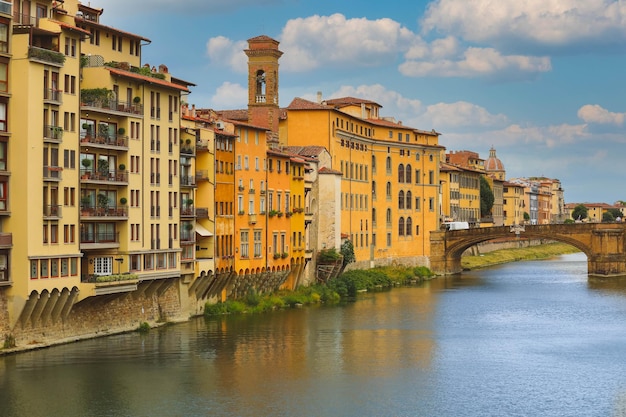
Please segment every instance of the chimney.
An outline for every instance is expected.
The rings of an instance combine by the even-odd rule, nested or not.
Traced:
[[[317,103],[320,104],[322,103],[322,93],[323,92],[319,91],[317,93]]]

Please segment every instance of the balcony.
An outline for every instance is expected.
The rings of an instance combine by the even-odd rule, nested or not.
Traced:
[[[209,218],[209,215],[208,208],[196,208],[195,213],[196,213],[196,217],[200,219],[205,218]]]
[[[0,233],[0,249],[7,249],[12,248],[12,233]]]
[[[62,103],[62,91],[57,89],[51,89],[48,88],[44,89],[44,103],[48,104],[52,104],[61,105]]]
[[[44,138],[44,142],[53,143],[62,143],[63,135],[63,128],[59,126],[49,125],[45,125],[43,134]]]
[[[209,180],[208,175],[208,170],[196,170],[195,176],[196,180],[196,182],[204,181],[208,181]]]
[[[19,13],[19,10],[15,10],[15,12],[13,15],[13,23],[16,25],[30,26],[34,26],[38,23],[38,19],[34,16],[28,15],[30,14],[23,14]],[[2,3],[7,3],[3,1],[2,1]]]
[[[196,187],[197,185],[195,176],[181,176],[180,179],[180,186],[189,187]]]
[[[43,176],[45,181],[53,181],[57,182],[62,180],[62,172],[63,168],[58,166],[44,166],[43,169]]]
[[[309,226],[308,225],[313,221],[313,219],[314,214],[311,212],[309,212],[308,209],[305,213],[305,225]]]
[[[43,209],[43,215],[45,219],[58,219],[62,218],[62,206],[60,205],[45,205]]]
[[[81,206],[81,220],[87,219],[98,220],[126,220],[128,217],[128,210],[126,206],[121,206],[93,207],[90,205],[85,204]]]
[[[132,115],[143,116],[143,104],[124,102],[113,99],[101,99],[88,97],[81,101],[81,109],[86,110],[98,111],[125,116],[126,115]]]
[[[82,168],[80,171],[81,178],[81,182],[86,183],[92,182],[96,183],[100,183],[105,182],[110,184],[127,185],[129,175],[127,170],[104,170],[100,171],[87,168]]]
[[[106,148],[115,147],[121,150],[128,150],[129,144],[129,140],[128,136],[124,135],[111,135],[102,133],[102,134],[93,135],[89,132],[85,133],[81,133],[80,138],[81,146],[86,146],[102,148]]]
[[[195,242],[195,232],[192,228],[192,230],[181,230],[180,237],[180,243],[181,245],[185,245],[194,244]]]
[[[28,56],[29,60],[40,63],[45,64],[61,67],[63,66],[66,58],[64,55],[56,51],[51,50],[32,46],[29,47]]]
[[[181,207],[180,212],[181,217],[195,217],[196,215],[196,213],[193,206],[190,206],[186,205]]]

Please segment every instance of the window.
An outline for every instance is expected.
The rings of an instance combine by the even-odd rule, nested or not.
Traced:
[[[240,237],[241,235],[240,250],[241,254],[240,254],[242,258],[248,258],[249,256],[249,232],[247,231],[241,231]]]
[[[406,209],[411,209],[412,201],[412,194],[410,190],[409,189],[406,193]]]
[[[9,27],[8,23],[9,22],[4,19],[3,18],[0,22],[0,52],[7,53],[9,52]]]
[[[401,190],[398,195],[398,208],[400,209],[404,209],[405,207],[405,196],[404,191]]]
[[[400,183],[404,183],[405,181],[405,174],[404,165],[402,164],[401,163],[398,167],[398,182]]]
[[[0,92],[8,92],[8,63],[6,60],[2,59],[0,61]]]
[[[2,131],[6,132],[7,130],[7,105],[6,98],[2,98],[1,100],[0,98],[0,131]]]
[[[391,157],[387,157],[386,160],[386,170],[387,174],[391,174],[392,170],[392,168]]]
[[[405,169],[405,182],[410,184],[412,180],[412,168],[410,164],[408,164]]]
[[[94,275],[112,275],[112,269],[113,257],[96,257],[94,260]]]
[[[406,222],[406,234],[407,236],[411,236],[412,234],[412,221],[411,217],[407,217]]]
[[[392,191],[391,182],[387,182],[386,189],[386,193],[387,199],[391,199]]]
[[[254,258],[258,258],[262,256],[262,231],[258,230],[254,230]]]
[[[398,229],[398,235],[400,236],[404,236],[405,231],[404,227],[405,227],[403,216],[399,218]]]

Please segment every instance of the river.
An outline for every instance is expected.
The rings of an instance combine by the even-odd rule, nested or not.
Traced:
[[[551,260],[519,262],[430,281],[418,287],[400,288],[363,296],[356,302],[334,307],[308,307],[265,314],[208,319],[200,318],[184,323],[151,330],[148,334],[130,333],[0,357],[0,417],[77,416],[407,416],[603,416],[626,416],[626,285],[622,282],[589,282],[584,254],[571,254]]]

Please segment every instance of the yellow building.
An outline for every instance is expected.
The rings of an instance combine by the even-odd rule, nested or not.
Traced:
[[[3,330],[17,333],[16,339],[42,339],[135,328],[139,320],[154,321],[171,317],[187,317],[177,290],[181,275],[181,242],[187,238],[187,229],[181,227],[181,202],[193,198],[194,186],[183,189],[179,172],[180,146],[180,97],[192,84],[172,77],[164,64],[157,68],[141,66],[141,49],[149,42],[147,38],[101,24],[102,10],[82,4],[76,0],[31,2],[17,0],[11,6],[0,7],[0,25],[8,26],[6,42],[0,42],[0,69],[4,62],[5,83],[0,83],[0,112],[5,118],[0,123],[0,154],[4,156],[2,172],[4,197],[12,190],[11,199],[0,200],[3,233],[0,237],[0,264],[5,266],[6,278],[0,281],[0,297],[9,307]],[[193,248],[182,256],[193,258]],[[194,223],[195,214],[182,222]],[[7,85],[7,64],[11,77]],[[128,311],[141,312],[129,316]]]
[[[513,225],[519,225],[524,224],[524,211],[525,207],[524,192],[524,187],[519,184],[508,182],[503,183],[503,217],[504,225],[508,226]]]
[[[439,192],[439,156],[438,133],[421,131],[380,116],[380,105],[372,101],[349,97],[322,101],[320,96],[317,103],[297,98],[285,110],[285,116],[280,120],[280,143],[291,146],[317,145],[327,148],[332,158],[332,169],[341,172],[341,233],[353,243],[358,267],[367,267],[396,260],[407,262],[426,263],[429,252],[429,242],[428,231],[438,228]],[[322,207],[319,215],[324,216]]]

